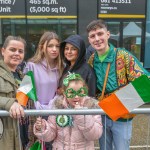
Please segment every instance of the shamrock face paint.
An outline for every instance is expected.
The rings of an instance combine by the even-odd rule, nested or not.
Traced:
[[[77,91],[76,91],[72,88],[67,89],[65,92],[66,97],[69,98],[74,98],[76,95],[82,97],[87,96],[88,93],[87,88],[83,87],[82,87]]]

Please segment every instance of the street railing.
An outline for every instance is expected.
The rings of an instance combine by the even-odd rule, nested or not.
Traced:
[[[92,115],[101,114],[105,114],[105,112],[101,109],[56,109],[54,110],[25,110],[25,115],[30,116],[37,116],[41,115],[39,116],[55,115]],[[138,109],[134,109],[131,113],[136,114],[150,114],[150,108],[136,108]],[[0,116],[9,116],[9,112],[4,110],[0,110]]]
[[[134,109],[131,113],[136,114],[147,114],[145,115],[146,121],[144,125],[143,128],[141,125],[141,123],[143,122],[139,121],[135,123],[140,123],[140,126],[142,129],[142,133],[141,132],[137,135],[132,134],[134,135],[132,137],[131,144],[130,149],[135,150],[150,150],[150,132],[149,134],[150,128],[150,108],[136,108],[138,109]],[[105,115],[105,112],[101,109],[87,109],[83,108],[85,109],[64,109],[46,110],[25,110],[25,115],[28,116],[40,116],[57,115],[96,115],[98,114]],[[0,117],[2,117],[9,116],[9,112],[4,110],[0,110]],[[95,147],[95,150],[100,150],[99,145],[97,140]],[[137,136],[141,137],[137,143],[133,142],[132,141],[133,140],[137,138]],[[144,138],[143,136],[144,142],[142,140],[142,135],[143,133],[145,136]],[[135,134],[137,131],[137,129],[134,130],[136,130]],[[145,124],[146,124],[148,125],[145,126]],[[139,143],[140,140],[140,145]]]

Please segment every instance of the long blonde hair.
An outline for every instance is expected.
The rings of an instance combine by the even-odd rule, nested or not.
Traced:
[[[50,66],[47,55],[45,49],[43,52],[43,48],[46,49],[48,45],[48,44],[52,39],[56,39],[60,44],[60,40],[57,34],[54,32],[46,31],[48,32],[46,32],[41,36],[36,52],[34,56],[30,59],[28,60],[35,63],[40,63],[45,57],[47,64],[47,66]],[[60,57],[60,53],[56,59],[56,65],[58,68],[60,76],[61,76],[63,69],[63,65],[62,61]]]

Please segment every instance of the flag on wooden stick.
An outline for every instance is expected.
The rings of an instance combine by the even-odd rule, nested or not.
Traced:
[[[35,87],[34,76],[32,71],[29,71],[24,77],[20,85],[20,86],[17,91],[16,98],[18,101],[18,103],[24,106],[26,106],[29,98],[33,100],[33,101],[37,101],[36,89]]]

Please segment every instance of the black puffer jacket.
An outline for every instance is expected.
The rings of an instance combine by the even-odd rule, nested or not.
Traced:
[[[60,80],[60,86],[61,86],[63,79],[68,73],[68,71],[72,73],[76,73],[80,74],[85,81],[89,89],[89,96],[94,97],[95,97],[96,89],[96,78],[93,69],[87,64],[85,59],[86,51],[85,45],[84,41],[81,36],[77,35],[71,35],[65,40],[61,43],[60,48],[60,53],[62,58],[66,64],[66,68],[65,66],[62,76]],[[66,43],[72,44],[74,46],[78,49],[78,56],[76,61],[74,65],[70,68],[70,63],[64,56],[64,50]]]

